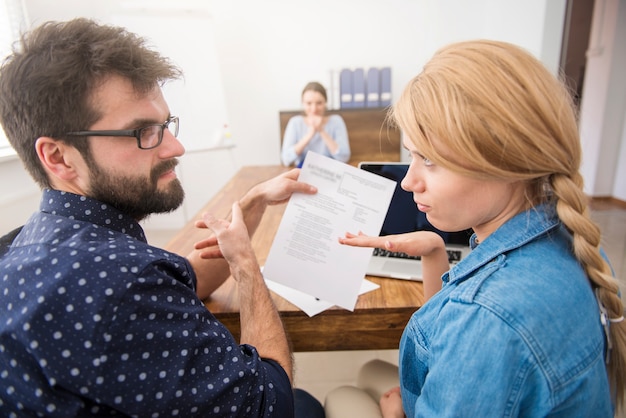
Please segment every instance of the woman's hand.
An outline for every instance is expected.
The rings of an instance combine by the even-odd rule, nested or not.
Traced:
[[[324,127],[326,122],[326,118],[322,116],[316,115],[309,115],[306,119],[306,124],[316,132],[320,132],[323,128]]]
[[[384,418],[404,418],[405,416],[402,406],[402,402],[401,398],[400,387],[396,387],[391,389],[382,395],[379,403],[383,417]]]
[[[344,238],[339,238],[339,242],[345,245],[361,247],[379,248],[395,252],[402,252],[412,256],[427,256],[436,251],[445,251],[445,245],[442,238],[434,232],[428,231],[418,231],[407,233],[394,235],[380,236],[369,236],[365,235],[360,232],[357,235],[347,232]]]
[[[355,235],[347,232],[344,238],[338,238],[341,244],[360,247],[380,248],[394,252],[402,252],[412,256],[420,256],[422,263],[422,277],[424,289],[424,296],[426,301],[441,289],[442,284],[441,277],[449,268],[449,264],[448,257],[443,238],[436,233],[431,231],[417,231],[408,233],[394,235],[380,236],[373,237],[362,234]]]

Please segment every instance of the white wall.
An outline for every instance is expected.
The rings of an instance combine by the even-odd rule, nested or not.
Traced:
[[[300,108],[300,93],[307,81],[316,80],[329,85],[329,71],[345,67],[371,67],[390,66],[392,70],[392,96],[397,97],[407,82],[420,71],[421,67],[440,46],[453,41],[482,37],[500,39],[518,43],[542,57],[546,4],[545,0],[515,1],[485,0],[468,2],[456,0],[375,0],[349,1],[319,0],[314,7],[305,7],[301,1],[270,0],[262,2],[235,0],[213,2],[213,11],[227,104],[235,138],[243,145],[238,158],[242,164],[279,163],[279,134],[278,111]],[[560,16],[550,26],[562,27],[564,1]],[[552,55],[558,63],[558,50]]]
[[[39,198],[39,188],[25,170],[20,160],[14,158],[0,161],[0,236],[18,226],[23,224],[34,211],[38,208]]]
[[[447,43],[464,39],[483,38],[501,39],[521,45],[539,57],[553,72],[557,72],[566,0],[475,0],[471,2],[460,0],[319,0],[313,5],[302,0],[180,0],[174,3],[169,1],[77,0],[24,0],[31,20],[35,24],[48,20],[63,20],[78,16],[92,17],[109,22],[121,9],[151,7],[166,9],[174,7],[210,14],[214,30],[215,46],[207,44],[207,36],[193,31],[194,25],[186,30],[173,31],[166,23],[161,29],[183,52],[192,56],[216,51],[226,111],[237,148],[233,151],[237,165],[279,164],[279,111],[300,108],[300,91],[308,81],[317,80],[329,86],[330,71],[345,67],[391,66],[392,70],[392,96],[397,97],[404,86],[439,47]],[[198,115],[180,114],[182,143],[194,143],[194,138],[186,138],[183,128],[186,123],[197,123]],[[595,121],[588,130],[597,131],[601,129]],[[0,178],[8,172],[0,163]],[[211,181],[210,175],[196,181]],[[200,94],[211,95],[217,92],[207,91]],[[205,109],[200,102],[196,108]],[[626,0],[605,0],[622,2]]]
[[[581,107],[580,127],[583,152],[583,162],[581,171],[585,180],[586,192],[594,196],[612,196],[621,200],[626,200],[626,138],[626,128],[624,124],[626,117],[626,48],[626,0],[596,0],[594,8],[594,17],[592,25]]]
[[[410,78],[414,76],[437,48],[452,41],[482,37],[500,39],[520,44],[542,58],[550,68],[557,68],[565,0],[477,0],[470,2],[458,0],[318,0],[315,5],[299,0],[268,0],[260,2],[249,0],[187,0],[174,3],[176,7],[207,11],[213,16],[218,58],[231,130],[238,144],[237,155],[240,164],[279,164],[279,110],[300,108],[300,91],[307,81],[318,80],[329,86],[330,70],[348,67],[392,66],[392,93],[395,98]],[[25,0],[31,20],[36,23],[46,20],[86,16],[109,20],[120,6],[174,7],[167,1],[60,0],[53,2],[42,0]],[[164,27],[162,31],[178,43],[181,50],[189,54],[205,54],[213,48],[201,34]]]

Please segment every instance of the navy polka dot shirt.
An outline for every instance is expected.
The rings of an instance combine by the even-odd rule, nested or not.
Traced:
[[[44,190],[40,211],[33,215],[0,263],[0,417],[38,416],[55,417],[93,416],[180,417],[205,416],[288,417],[293,415],[293,400],[290,383],[284,370],[273,360],[261,359],[253,347],[238,344],[226,328],[214,318],[195,294],[195,274],[185,258],[149,245],[139,224],[110,206],[85,197],[58,191]]]

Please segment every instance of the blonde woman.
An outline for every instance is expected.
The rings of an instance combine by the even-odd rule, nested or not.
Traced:
[[[437,52],[421,73],[409,83],[390,115],[404,133],[404,145],[413,157],[402,187],[413,193],[416,204],[434,226],[447,232],[473,228],[472,253],[449,271],[443,253],[443,242],[431,233],[421,232],[383,238],[348,235],[340,241],[351,246],[380,246],[421,256],[429,270],[425,280],[427,294],[434,294],[410,320],[401,339],[399,366],[400,389],[391,390],[380,399],[383,416],[435,417],[512,417],[516,416],[585,417],[613,417],[615,407],[623,405],[626,374],[626,327],[617,283],[599,247],[600,231],[590,218],[579,172],[581,150],[576,118],[568,91],[537,59],[515,45],[492,41],[472,41],[450,45]]]

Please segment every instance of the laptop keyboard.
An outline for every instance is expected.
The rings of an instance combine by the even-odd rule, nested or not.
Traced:
[[[407,254],[403,252],[394,252],[379,248],[375,248],[373,254],[373,255],[378,256],[394,258],[409,259],[414,259],[419,260],[422,258],[419,256],[412,256]],[[462,253],[460,250],[455,250],[447,249],[449,263],[454,264],[460,261]]]

